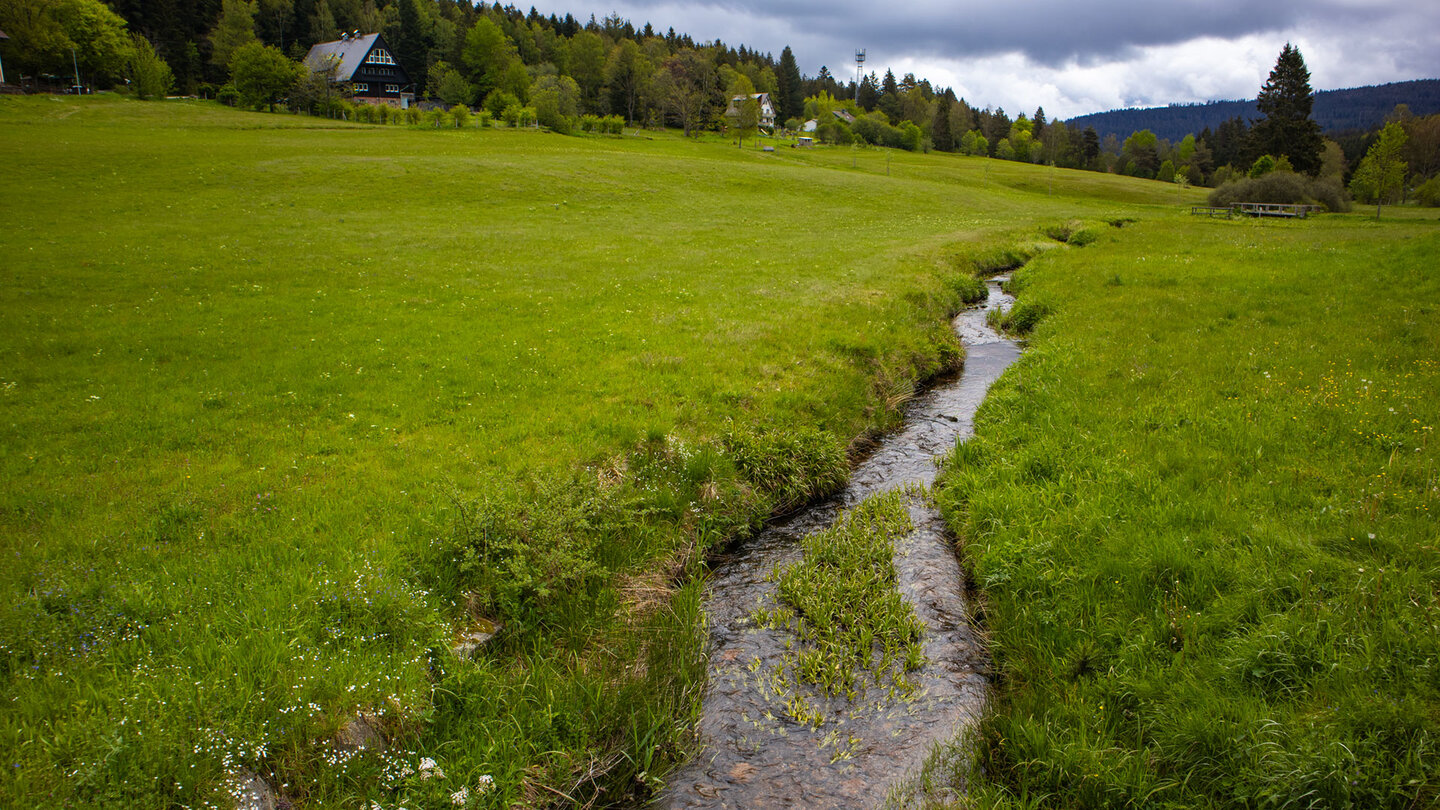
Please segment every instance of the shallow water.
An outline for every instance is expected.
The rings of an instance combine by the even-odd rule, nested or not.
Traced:
[[[1019,355],[1018,345],[991,330],[985,321],[988,310],[1008,308],[1013,301],[992,281],[987,303],[958,315],[953,325],[967,349],[964,370],[909,402],[902,430],[886,437],[875,452],[855,469],[848,487],[834,499],[773,524],[713,570],[705,595],[710,641],[708,684],[698,729],[702,747],[696,757],[673,774],[656,806],[673,808],[864,807],[882,803],[888,787],[920,765],[933,744],[951,737],[980,710],[988,687],[987,658],[967,614],[962,574],[939,512],[915,495],[908,502],[914,529],[895,545],[900,589],[925,625],[926,664],[911,675],[917,688],[909,699],[895,698],[875,687],[854,701],[809,699],[826,714],[819,730],[789,720],[784,711],[784,698],[768,686],[794,634],[784,628],[758,628],[749,617],[758,605],[773,606],[774,583],[766,580],[771,571],[800,559],[799,539],[832,523],[839,511],[875,494],[915,484],[928,487],[935,480],[938,461],[960,440],[973,434],[973,418],[989,387]]]

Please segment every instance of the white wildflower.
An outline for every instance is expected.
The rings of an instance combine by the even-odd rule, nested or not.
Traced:
[[[425,757],[420,760],[418,768],[419,774],[421,779],[439,778],[444,778],[444,773],[432,758]]]
[[[468,788],[462,786],[459,790],[450,795],[451,803],[455,806],[462,807],[469,801],[469,793]]]

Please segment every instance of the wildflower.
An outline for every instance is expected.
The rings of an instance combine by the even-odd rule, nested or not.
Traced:
[[[477,795],[483,795],[493,788],[494,780],[492,776],[488,774],[484,774],[479,777],[477,781]]]
[[[440,778],[444,778],[444,773],[432,758],[425,757],[420,760],[418,767],[419,774],[421,779]]]
[[[450,799],[453,806],[462,807],[469,801],[469,789],[463,786],[459,790],[451,794]]]

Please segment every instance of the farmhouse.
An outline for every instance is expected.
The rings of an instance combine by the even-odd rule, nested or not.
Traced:
[[[379,33],[361,35],[357,34],[343,35],[339,40],[315,44],[304,58],[304,65],[312,72],[328,74],[331,82],[337,84],[347,84],[353,89],[354,101],[408,108],[415,98],[414,87],[403,67],[399,64]]]
[[[748,97],[756,100],[759,105],[759,128],[774,131],[776,112],[768,93],[754,93]],[[736,118],[739,114],[739,103],[745,100],[745,96],[735,96],[731,100],[725,114],[729,118]]]

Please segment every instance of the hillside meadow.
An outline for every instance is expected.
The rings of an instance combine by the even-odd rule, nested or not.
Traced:
[[[892,426],[915,383],[961,360],[946,320],[997,246],[1037,244],[1043,224],[1104,220],[1165,219],[1200,193],[1136,180],[984,160],[863,149],[764,152],[655,132],[622,138],[568,138],[531,131],[371,127],[179,102],[146,104],[101,98],[0,98],[0,158],[9,169],[0,200],[0,314],[0,647],[6,698],[0,705],[0,806],[227,806],[257,773],[300,807],[447,806],[462,789],[473,806],[639,800],[689,747],[685,730],[704,678],[697,585],[705,552],[741,537],[765,516],[833,489],[866,437]],[[468,661],[452,650],[464,632],[499,631]]]

